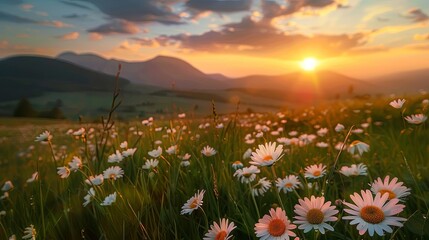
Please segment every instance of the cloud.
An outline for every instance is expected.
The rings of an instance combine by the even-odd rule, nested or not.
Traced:
[[[119,49],[135,52],[136,52],[141,49],[142,46],[139,44],[133,43],[127,42],[129,41],[124,41],[124,43],[123,41],[119,47]]]
[[[415,22],[423,22],[429,20],[429,16],[422,11],[422,10],[417,8],[413,8],[413,9],[408,10],[406,14],[405,13],[405,17],[411,19]]]
[[[85,5],[79,3],[67,1],[60,1],[63,3],[67,5],[82,9],[87,10],[93,10],[93,9]]]
[[[245,11],[250,9],[252,2],[252,0],[190,0],[186,2],[186,6],[189,8],[196,10],[203,11],[210,11],[222,13],[227,13],[241,11]]]
[[[7,13],[3,12],[0,11],[0,21],[16,23],[37,23],[37,21],[30,19]]]
[[[93,32],[95,33],[91,33],[90,32],[89,37],[91,41],[98,41],[103,39],[103,35]]]
[[[91,3],[99,9],[99,10],[113,18],[125,20],[133,22],[156,22],[164,24],[178,24],[183,23],[180,16],[172,11],[174,10],[170,5],[173,3],[178,2],[173,0],[123,0],[120,1],[116,0],[79,0]]]
[[[94,33],[98,33],[103,35],[114,34],[135,34],[140,32],[140,30],[136,24],[128,21],[122,20],[114,20],[110,22],[105,24],[104,24],[92,29],[89,29],[88,32]]]
[[[271,19],[277,17],[290,15],[295,13],[306,7],[317,8],[322,8],[335,6],[335,8],[341,8],[344,1],[340,0],[292,0],[288,1],[288,6],[278,4],[278,2],[270,0],[263,0],[261,5],[263,16],[264,14],[264,19]]]
[[[25,11],[29,11],[35,7],[31,4],[22,4],[21,3],[20,8]]]
[[[160,46],[178,46],[183,49],[207,52],[230,53],[244,54],[258,56],[282,58],[283,59],[295,59],[304,57],[310,55],[318,57],[322,57],[335,56],[344,53],[353,48],[362,46],[366,43],[367,35],[363,33],[350,34],[328,35],[321,34],[312,36],[297,34],[291,35],[280,31],[276,28],[262,21],[258,22],[252,21],[250,17],[245,17],[238,23],[225,24],[221,31],[209,31],[199,35],[177,34],[179,35],[163,35],[154,39]]]
[[[72,27],[72,25],[65,23],[61,21],[55,20],[51,21],[47,21],[37,22],[42,25],[47,26],[58,28],[65,28]]]
[[[429,44],[427,43],[420,43],[416,44],[412,44],[404,46],[404,48],[414,50],[429,50]]]
[[[356,55],[373,54],[371,53],[385,52],[391,50],[385,46],[381,45],[378,46],[365,46],[353,48],[348,51],[347,54]]]
[[[56,37],[62,40],[74,40],[78,39],[80,35],[79,32],[72,32]]]
[[[64,18],[71,19],[82,19],[87,17],[89,15],[85,14],[78,14],[74,13],[74,14],[63,15],[62,17]]]
[[[429,40],[429,33],[425,34],[416,34],[414,35],[414,39],[419,41],[422,40]]]

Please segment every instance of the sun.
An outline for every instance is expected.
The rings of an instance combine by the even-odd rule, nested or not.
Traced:
[[[302,61],[300,63],[301,68],[305,71],[314,71],[318,65],[319,63],[320,62],[316,59],[312,57],[307,57],[309,58],[306,58]]]

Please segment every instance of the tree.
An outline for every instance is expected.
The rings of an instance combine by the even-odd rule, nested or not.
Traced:
[[[17,105],[17,107],[15,108],[13,116],[16,117],[36,117],[37,115],[37,113],[33,108],[31,104],[28,99],[24,98],[22,98]]]

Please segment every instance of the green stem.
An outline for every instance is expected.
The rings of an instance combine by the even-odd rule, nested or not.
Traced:
[[[258,217],[259,219],[260,217],[260,215],[257,203],[256,202],[255,196],[253,195],[252,190],[251,184],[249,181],[248,186],[249,184],[249,190],[252,197],[252,200],[256,210]]]

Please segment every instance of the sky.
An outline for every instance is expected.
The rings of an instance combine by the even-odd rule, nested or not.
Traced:
[[[119,0],[0,0],[0,58],[21,54],[34,54],[54,57],[63,52],[92,53],[105,57],[131,61],[144,61],[159,55],[163,55],[181,58],[206,73],[221,73],[231,77],[259,74],[274,75],[297,71],[302,60],[311,56],[319,60],[319,69],[331,70],[358,78],[369,78],[402,71],[429,68],[429,0]]]

